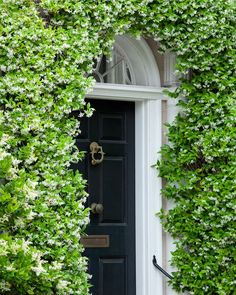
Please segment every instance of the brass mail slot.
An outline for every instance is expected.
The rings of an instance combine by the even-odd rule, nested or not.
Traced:
[[[81,242],[85,248],[108,248],[110,244],[110,240],[109,235],[87,235],[89,236],[81,237]]]

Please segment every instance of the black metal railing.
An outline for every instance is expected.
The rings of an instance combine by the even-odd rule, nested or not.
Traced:
[[[170,279],[174,278],[168,273],[159,265],[157,263],[156,257],[157,256],[153,255],[153,260],[152,261],[154,266],[161,272],[163,273],[161,274],[163,274]]]

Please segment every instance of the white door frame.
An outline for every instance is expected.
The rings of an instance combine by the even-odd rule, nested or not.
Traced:
[[[135,210],[136,220],[136,295],[143,295],[163,294],[163,279],[161,274],[154,267],[152,263],[152,258],[155,254],[159,264],[162,265],[163,261],[162,236],[162,227],[159,218],[155,215],[161,209],[162,205],[161,191],[162,183],[157,171],[153,166],[159,157],[158,150],[159,152],[162,144],[162,100],[168,99],[163,93],[163,88],[159,87],[140,86],[97,83],[91,92],[86,96],[89,98],[124,101],[135,101],[135,191],[136,189],[135,198],[136,206]]]
[[[127,85],[96,83],[93,89],[87,96],[89,98],[125,101],[135,101],[135,188],[136,240],[136,295],[173,294],[171,289],[167,287],[166,280],[160,272],[153,266],[152,261],[153,255],[156,255],[157,261],[161,266],[167,267],[166,260],[168,252],[166,240],[166,236],[163,235],[162,227],[159,219],[156,215],[162,207],[162,199],[161,194],[162,182],[156,170],[153,166],[161,155],[157,153],[161,150],[163,132],[162,128],[163,118],[162,105],[167,106],[167,120],[176,112],[173,107],[174,101],[170,102],[169,98],[163,94],[163,88],[160,87],[160,75],[158,67],[152,51],[144,39],[142,37],[138,40],[126,35],[117,36],[115,44],[128,63],[132,74],[132,85]],[[166,68],[165,66],[165,80],[172,81],[172,77],[174,72],[174,63],[169,53],[164,56]],[[167,103],[162,104],[162,100],[167,100]],[[172,270],[167,268],[168,271]]]

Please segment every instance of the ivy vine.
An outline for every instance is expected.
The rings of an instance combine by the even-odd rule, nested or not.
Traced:
[[[109,52],[116,35],[127,33],[137,36],[144,35],[159,41],[163,50],[169,49],[177,53],[178,59],[177,70],[183,74],[191,71],[191,80],[183,79],[181,84],[172,96],[186,99],[179,99],[181,112],[169,127],[169,144],[162,147],[162,160],[156,164],[161,176],[168,180],[162,195],[175,201],[176,206],[168,212],[161,212],[160,216],[166,229],[176,240],[176,249],[172,254],[172,263],[178,269],[173,274],[172,286],[178,291],[188,291],[192,294],[235,294],[235,241],[236,237],[235,214],[236,163],[235,150],[236,133],[235,128],[236,109],[235,104],[235,2],[228,0],[98,0],[0,0],[0,198],[0,294],[89,294],[89,288],[86,259],[82,255],[83,249],[79,241],[88,220],[88,211],[84,206],[87,195],[85,191],[86,183],[79,172],[70,170],[71,163],[79,160],[83,155],[75,146],[74,137],[80,134],[79,121],[69,115],[74,110],[80,110],[80,116],[93,114],[90,107],[84,100],[85,93],[93,86],[93,79],[88,77],[92,71],[94,62],[101,54]]]

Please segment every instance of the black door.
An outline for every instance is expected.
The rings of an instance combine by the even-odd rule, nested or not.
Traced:
[[[134,163],[135,159],[134,146],[134,103],[130,102],[123,102],[99,100],[90,100],[92,107],[96,110],[91,118],[83,118],[81,124],[82,132],[77,139],[77,143],[80,149],[86,151],[86,156],[83,162],[78,165],[78,167],[88,181],[88,187],[89,197],[87,206],[93,207],[93,212],[90,213],[90,224],[87,230],[88,237],[84,242],[87,246],[85,254],[89,259],[89,271],[92,276],[91,283],[93,286],[91,290],[93,295],[136,295],[135,286],[135,171]],[[90,146],[93,141],[92,147]]]

